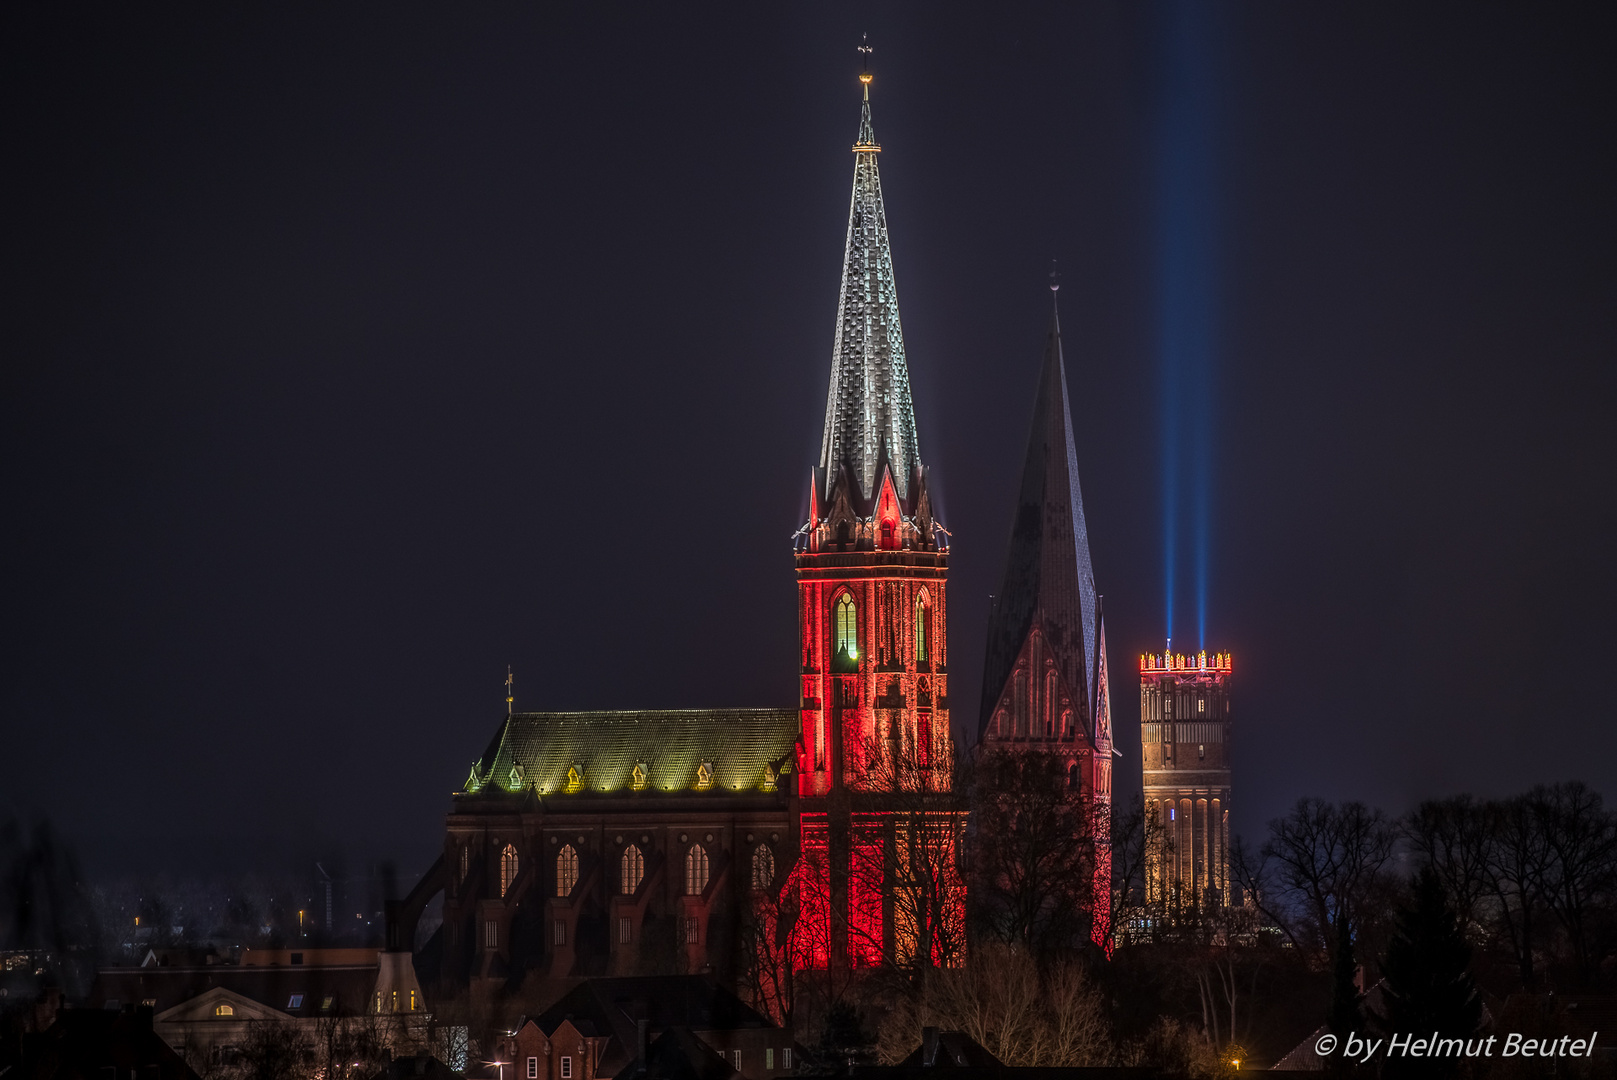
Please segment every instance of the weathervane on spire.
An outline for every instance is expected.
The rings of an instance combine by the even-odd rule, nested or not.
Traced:
[[[508,664],[508,672],[505,684],[507,691],[507,695],[506,700],[508,708],[508,716],[512,715],[514,699],[513,687],[514,681],[514,675],[510,666]]]
[[[868,69],[870,55],[873,51],[873,47],[868,42],[868,32],[862,36],[862,42],[856,50],[862,55],[863,69],[858,79],[863,85],[865,98],[868,102],[869,92],[869,86],[873,78]]]
[[[1059,275],[1057,267],[1057,260],[1052,258],[1049,276],[1050,282],[1050,289],[1053,293],[1058,292],[1060,287],[1059,280]]]

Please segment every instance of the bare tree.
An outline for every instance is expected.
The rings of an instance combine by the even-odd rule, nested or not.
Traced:
[[[1111,915],[1109,889],[1097,897],[1098,848],[1109,840],[1108,808],[1091,800],[1079,789],[1069,785],[1066,761],[1057,754],[990,750],[976,761],[973,769],[971,851],[974,908],[981,928],[997,939],[1024,947],[1033,956],[1087,942],[1096,917]]]
[[[1274,881],[1297,912],[1297,924],[1287,934],[1327,954],[1334,949],[1336,920],[1345,918],[1354,926],[1362,903],[1387,883],[1381,880],[1395,849],[1397,832],[1381,812],[1357,802],[1335,804],[1304,797],[1287,816],[1270,822],[1270,835],[1262,848],[1262,857],[1274,863]],[[1270,905],[1264,912],[1276,918],[1279,909]],[[1375,905],[1362,904],[1368,912]]]
[[[851,916],[848,927],[850,949],[858,948],[887,966],[917,968],[955,965],[964,959],[966,947],[965,906],[966,888],[961,869],[961,848],[967,821],[967,808],[954,783],[957,772],[952,740],[943,737],[924,740],[899,732],[888,737],[871,739],[850,769],[854,801],[851,808],[849,879]]]
[[[901,996],[889,1012],[878,1036],[878,1054],[884,1063],[893,1064],[914,1050],[926,1026],[963,1031],[1009,1066],[1072,1066],[1109,1064],[1113,1054],[1103,995],[1090,983],[1077,961],[1064,961],[1039,974],[1024,949],[994,943],[976,949],[964,967],[933,972],[911,992]]]
[[[1591,949],[1589,921],[1595,909],[1610,899],[1617,884],[1617,819],[1603,808],[1601,797],[1579,781],[1536,787],[1525,797],[1544,839],[1544,848],[1550,857],[1542,862],[1540,876],[1543,896],[1567,936],[1573,966],[1581,980],[1588,982],[1595,976],[1596,960]]]
[[[1543,890],[1551,855],[1541,827],[1542,821],[1531,802],[1523,796],[1487,805],[1489,841],[1487,859],[1487,885],[1492,898],[1496,933],[1505,940],[1516,962],[1519,977],[1524,988],[1533,988],[1536,979],[1535,956],[1538,944],[1537,917],[1543,905]]]
[[[1479,804],[1467,794],[1450,798],[1423,802],[1404,820],[1403,831],[1413,849],[1437,874],[1447,897],[1468,937],[1476,941],[1483,933],[1490,893],[1489,870],[1490,850],[1493,843],[1493,821],[1484,804]]]

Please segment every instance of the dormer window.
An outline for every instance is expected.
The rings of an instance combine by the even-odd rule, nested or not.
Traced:
[[[893,550],[897,548],[896,537],[896,527],[894,522],[889,520],[881,522],[881,549],[886,550]]]

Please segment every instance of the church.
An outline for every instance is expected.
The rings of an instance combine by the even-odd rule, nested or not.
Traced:
[[[589,976],[708,973],[768,1004],[778,971],[961,963],[965,955],[966,882],[959,855],[968,817],[953,780],[957,750],[951,730],[947,580],[950,534],[935,514],[914,416],[866,72],[854,156],[854,175],[821,448],[804,521],[793,538],[800,644],[793,705],[783,708],[544,713],[508,711],[453,797],[440,857],[389,919],[389,950],[409,952],[423,907],[441,893],[443,922],[415,959],[427,996]],[[982,746],[1058,753],[1068,764],[1068,783],[1099,803],[1109,801],[1112,755],[1103,621],[1090,563],[1058,324],[1053,310],[1001,592],[993,610],[977,736]],[[1110,888],[1102,866],[1095,886]]]

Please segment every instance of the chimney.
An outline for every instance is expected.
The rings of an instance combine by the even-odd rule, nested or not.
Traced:
[[[922,1034],[922,1057],[921,1064],[926,1067],[936,1066],[936,1058],[939,1047],[939,1029],[934,1026],[924,1026]]]

